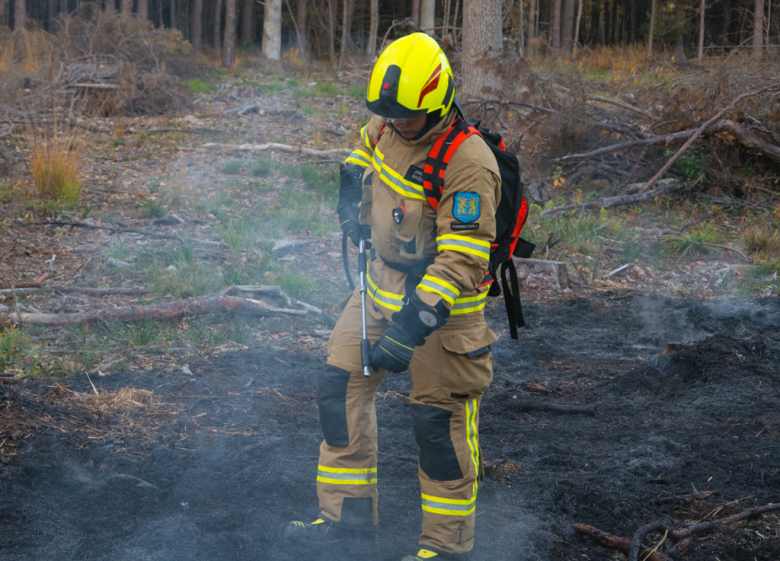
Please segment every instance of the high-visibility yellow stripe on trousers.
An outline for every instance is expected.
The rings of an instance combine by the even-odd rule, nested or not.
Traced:
[[[439,514],[455,516],[466,516],[475,511],[475,503],[476,497],[464,500],[442,498],[424,494],[421,494],[422,498],[422,510],[425,511]]]
[[[377,468],[334,468],[318,465],[318,470],[317,481],[330,484],[351,485],[365,485],[376,484],[377,480]]]
[[[467,440],[470,451],[470,457],[474,468],[475,478],[473,486],[472,494],[475,500],[477,494],[480,464],[479,454],[478,437],[477,422],[478,408],[477,399],[466,402],[466,409],[467,431]]]

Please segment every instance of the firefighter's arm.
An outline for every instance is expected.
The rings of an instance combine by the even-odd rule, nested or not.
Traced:
[[[357,146],[340,167],[340,188],[337,209],[340,225],[344,233],[357,245],[361,229],[359,222],[361,202],[364,198],[362,179],[366,169],[370,166],[373,153],[373,149],[381,124],[371,119],[368,124],[361,129],[361,139]]]
[[[473,159],[458,163],[453,159],[445,175],[445,186],[437,213],[436,243],[439,252],[433,264],[428,267],[425,275],[417,287],[416,293],[422,301],[431,306],[435,306],[442,300],[454,314],[471,312],[475,306],[467,301],[456,302],[462,293],[474,290],[479,286],[488,270],[490,250],[490,243],[495,239],[496,231],[495,214],[500,198],[500,179],[497,166],[489,168]]]

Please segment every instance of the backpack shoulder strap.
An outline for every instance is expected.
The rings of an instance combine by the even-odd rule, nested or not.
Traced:
[[[438,138],[428,155],[423,170],[423,192],[432,208],[437,211],[444,187],[444,176],[447,166],[456,150],[464,140],[473,134],[480,134],[476,128],[467,124],[462,119],[456,119],[449,131]]]

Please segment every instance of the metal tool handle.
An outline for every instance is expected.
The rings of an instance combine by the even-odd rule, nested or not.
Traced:
[[[366,278],[367,274],[367,266],[368,264],[366,250],[366,240],[361,236],[359,243],[359,254],[358,261],[360,290],[362,311],[362,329],[361,352],[361,360],[363,368],[364,377],[370,378],[370,343],[367,336],[367,317],[366,302],[367,282]]]

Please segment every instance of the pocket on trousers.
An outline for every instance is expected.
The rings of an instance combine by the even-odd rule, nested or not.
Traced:
[[[475,328],[452,330],[441,330],[441,344],[445,351],[444,362],[442,366],[442,389],[447,396],[458,399],[473,399],[484,393],[492,380],[492,358],[491,351],[492,345],[499,337],[485,324]]]

